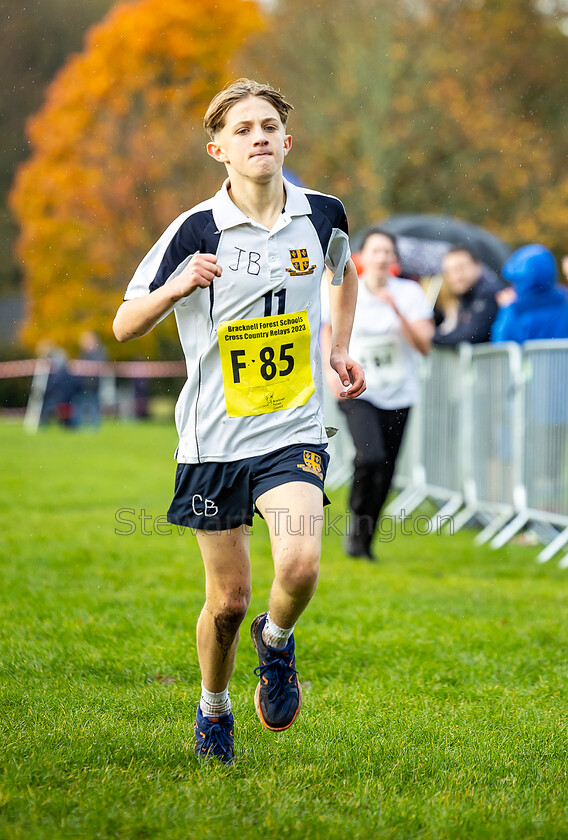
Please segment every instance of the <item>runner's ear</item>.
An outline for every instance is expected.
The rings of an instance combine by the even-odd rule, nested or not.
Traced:
[[[214,159],[219,162],[223,163],[228,162],[227,156],[223,149],[217,144],[211,141],[206,146],[207,153]]]

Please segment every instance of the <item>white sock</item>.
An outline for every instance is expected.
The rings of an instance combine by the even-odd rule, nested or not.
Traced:
[[[293,632],[295,625],[291,628],[288,629],[282,628],[275,624],[268,613],[262,633],[262,638],[265,644],[273,648],[280,649],[284,648]]]
[[[202,692],[200,702],[201,713],[207,717],[219,717],[229,713],[231,709],[231,705],[229,696],[228,687],[223,691],[218,693],[211,692],[206,689],[202,681]]]

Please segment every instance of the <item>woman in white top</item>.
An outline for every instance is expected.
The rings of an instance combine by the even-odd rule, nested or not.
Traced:
[[[395,237],[381,228],[371,228],[365,236],[360,256],[363,272],[359,280],[359,291],[349,352],[364,366],[368,390],[360,397],[350,401],[340,398],[336,378],[329,367],[327,380],[345,416],[355,445],[354,472],[349,502],[352,512],[350,531],[347,536],[346,551],[351,556],[372,559],[371,542],[379,515],[388,494],[410,407],[416,400],[418,388],[418,369],[421,356],[429,352],[434,331],[433,314],[419,283],[393,276],[392,271],[399,259]],[[329,358],[329,352],[325,352],[331,341],[330,326],[326,323],[322,329],[323,358]]]

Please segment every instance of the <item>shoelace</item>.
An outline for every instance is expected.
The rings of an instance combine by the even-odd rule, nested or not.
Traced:
[[[290,675],[297,674],[297,670],[285,659],[281,657],[272,660],[254,669],[254,674],[260,678],[264,676],[268,679],[268,700],[273,703],[282,695],[282,691],[294,691],[296,688],[295,682],[290,683]]]
[[[217,756],[216,747],[224,753],[232,752],[232,742],[230,736],[230,728],[229,724],[221,725],[218,723],[214,723],[208,725],[201,748],[206,752],[212,751]]]

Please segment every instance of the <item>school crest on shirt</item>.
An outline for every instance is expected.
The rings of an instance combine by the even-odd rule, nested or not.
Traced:
[[[309,450],[303,450],[303,464],[297,464],[298,468],[304,471],[315,475],[323,481],[323,475],[321,467],[321,456]]]
[[[289,251],[292,268],[286,268],[286,270],[290,276],[296,276],[311,275],[316,268],[315,264],[310,265],[310,261],[306,247],[300,249],[290,249]]]

